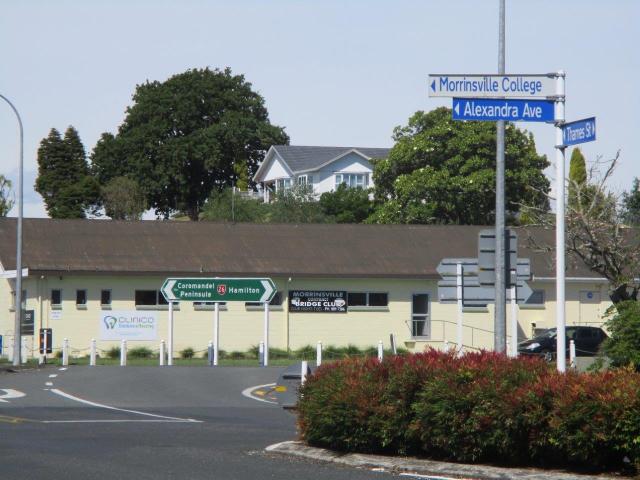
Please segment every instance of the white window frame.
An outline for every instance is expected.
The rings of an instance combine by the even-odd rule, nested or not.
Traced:
[[[275,189],[276,193],[290,189],[292,184],[291,179],[290,177],[282,177],[284,178],[279,178],[275,180]]]
[[[336,172],[334,176],[335,180],[335,188],[337,189],[340,185],[344,183],[350,188],[361,188],[366,189],[369,185],[369,173],[367,172],[354,173],[346,172]]]

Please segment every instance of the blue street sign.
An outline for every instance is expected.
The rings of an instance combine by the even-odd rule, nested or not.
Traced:
[[[554,102],[545,100],[530,100],[496,99],[461,98],[453,98],[453,120],[498,121],[498,120],[513,121],[542,122],[554,122]]]
[[[596,140],[596,120],[595,116],[590,118],[584,119],[564,124],[562,127],[563,133],[563,145],[566,146],[574,145]]]

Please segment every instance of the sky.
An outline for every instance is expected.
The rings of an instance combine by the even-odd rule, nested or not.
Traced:
[[[234,73],[243,75],[265,99],[272,123],[285,127],[293,145],[391,147],[393,127],[405,124],[413,112],[451,105],[451,99],[428,99],[426,76],[430,73],[497,73],[499,0],[315,0],[174,0],[70,1],[4,0],[0,23],[0,92],[14,102],[24,122],[24,216],[46,217],[43,199],[34,191],[39,143],[53,127],[63,132],[70,124],[76,127],[89,154],[102,132],[117,132],[136,85],[149,80],[163,80],[191,68],[231,68]],[[640,176],[636,112],[640,112],[640,55],[636,52],[640,39],[640,2],[636,0],[506,0],[506,73],[543,73],[566,70],[566,121],[596,116],[598,140],[582,145],[587,161],[612,158],[619,149],[620,159],[610,187],[619,192],[630,189],[633,177]],[[16,183],[18,174],[18,129],[13,111],[6,105],[0,108],[0,172]],[[546,173],[553,180],[555,135],[553,125],[518,123],[534,134],[538,151],[553,163]]]

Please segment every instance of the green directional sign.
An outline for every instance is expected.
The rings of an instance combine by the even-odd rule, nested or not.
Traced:
[[[269,302],[276,293],[276,286],[270,278],[167,278],[160,290],[167,301],[192,301],[225,302],[235,301],[250,302]]]

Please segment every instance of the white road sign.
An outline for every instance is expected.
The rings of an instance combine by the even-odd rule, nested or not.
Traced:
[[[504,75],[482,74],[452,74],[431,74],[428,80],[428,89],[429,97],[485,98],[547,98],[556,96],[556,79],[554,74],[540,74],[526,75],[514,74]]]

